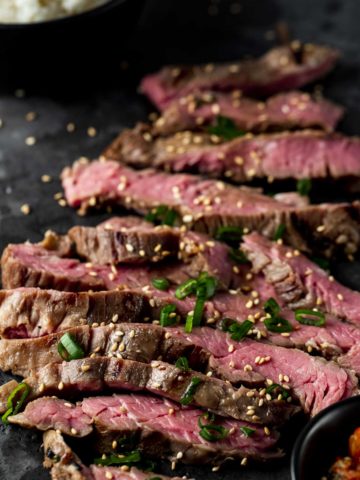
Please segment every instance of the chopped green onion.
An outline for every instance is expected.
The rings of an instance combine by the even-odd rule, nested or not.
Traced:
[[[324,270],[330,270],[330,264],[329,260],[319,257],[310,257],[311,260]]]
[[[277,241],[283,238],[286,228],[285,224],[279,224],[274,234],[273,240],[276,241]]]
[[[170,282],[165,278],[155,278],[157,279],[153,279],[152,282],[153,285],[156,289],[164,291],[168,289],[169,288]]]
[[[243,230],[241,227],[231,226],[224,226],[218,228],[215,234],[215,239],[229,244],[234,245],[234,243],[236,248],[241,241],[243,236]]]
[[[188,296],[195,293],[196,291],[197,284],[197,280],[193,279],[189,279],[182,284],[176,289],[175,294],[176,298],[180,300],[182,300]]]
[[[58,346],[58,353],[65,361],[69,361],[77,359],[84,358],[85,353],[81,346],[77,344],[72,334],[66,333],[61,337]]]
[[[211,298],[215,294],[217,286],[217,281],[215,277],[209,276],[207,272],[203,272],[199,274],[197,281],[197,288],[196,293],[198,297],[203,297],[207,299]]]
[[[304,196],[308,196],[309,195],[312,188],[312,183],[310,179],[306,178],[305,178],[297,181],[297,191],[300,195]]]
[[[274,298],[270,297],[264,304],[264,311],[272,316],[277,316],[280,312],[280,307],[279,305]]]
[[[230,319],[224,319],[223,322],[223,330],[230,333],[231,340],[232,339],[236,341],[240,341],[244,339],[253,326],[253,324],[250,320],[246,320],[241,323],[239,323]]]
[[[245,427],[240,427],[240,431],[247,437],[251,437],[255,432],[257,430],[247,427],[243,426]]]
[[[187,371],[189,370],[189,363],[187,358],[182,356],[180,357],[179,357],[175,364],[176,367],[182,370]]]
[[[267,394],[271,394],[274,390],[280,390],[281,392],[282,397],[285,399],[289,397],[289,393],[285,388],[278,384],[274,383],[266,388],[266,392]]]
[[[268,318],[267,318],[263,321],[267,329],[272,332],[279,333],[284,333],[291,332],[293,329],[290,323],[285,319],[281,317],[276,316]]]
[[[180,399],[180,403],[183,405],[189,405],[193,400],[194,395],[199,385],[202,381],[200,378],[196,377],[192,377],[192,378],[188,386],[183,394]]]
[[[223,439],[227,437],[229,433],[227,429],[222,426],[210,423],[202,424],[202,418],[206,418],[210,421],[215,421],[215,415],[208,412],[203,415],[199,416],[198,420],[198,424],[200,428],[199,435],[204,439],[210,442],[218,441]]]
[[[295,311],[295,317],[298,322],[305,325],[315,326],[320,327],[325,325],[325,314],[322,312],[309,309],[298,309],[296,310]]]
[[[205,413],[199,416],[198,419],[198,424],[201,429],[203,427],[208,424],[204,423],[206,424],[203,424],[202,421],[203,418],[211,422],[215,421],[215,414],[211,412],[205,412]]]
[[[176,312],[176,305],[172,304],[168,304],[161,309],[160,316],[160,326],[165,327],[173,325],[176,321],[176,315],[170,315]]]
[[[7,402],[7,409],[1,419],[4,424],[8,424],[8,417],[12,415],[16,415],[20,410],[30,392],[30,386],[23,382],[18,385],[13,390],[8,397]],[[16,402],[14,406],[14,401],[20,392],[22,392],[20,398]]]
[[[94,460],[95,464],[104,466],[117,465],[131,465],[137,463],[141,461],[141,455],[139,451],[135,451],[125,454],[114,454],[110,455],[105,458],[98,458]]]
[[[240,136],[244,136],[246,132],[238,128],[234,122],[230,118],[220,115],[216,117],[215,124],[208,127],[206,131],[210,134],[218,136],[226,140],[231,140]]]
[[[243,251],[238,249],[232,248],[231,250],[230,248],[229,255],[230,259],[231,259],[237,263],[240,264],[248,263],[249,261],[246,255]]]
[[[160,205],[149,213],[145,216],[145,220],[154,223],[160,224],[164,224],[169,226],[173,226],[177,217],[176,211],[172,209],[165,205]]]

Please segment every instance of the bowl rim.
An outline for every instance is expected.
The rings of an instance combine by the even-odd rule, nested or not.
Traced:
[[[108,0],[103,4],[98,6],[75,14],[53,19],[34,22],[22,23],[4,23],[0,22],[0,30],[16,31],[24,29],[28,29],[41,28],[54,25],[54,26],[65,23],[70,23],[76,21],[81,18],[90,18],[94,17],[99,14],[104,13],[108,10],[120,5],[128,2],[130,0]]]
[[[298,473],[299,459],[300,451],[308,434],[318,422],[334,410],[346,408],[349,405],[357,403],[360,403],[360,396],[353,396],[329,406],[323,410],[308,422],[299,435],[294,445],[291,456],[290,469],[291,476],[291,480],[299,480]]]

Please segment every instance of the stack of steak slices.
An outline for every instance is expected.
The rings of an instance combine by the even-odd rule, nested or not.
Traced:
[[[332,133],[344,112],[331,102],[294,90],[330,72],[339,54],[323,46],[294,44],[274,49],[258,60],[196,67],[170,67],[145,78],[140,88],[162,112],[152,126],[141,124],[122,133],[96,162],[80,161],[63,171],[62,180],[68,204],[85,212],[89,207],[119,205],[148,217],[112,217],[96,227],[74,226],[63,236],[49,231],[41,243],[10,244],[3,253],[1,263],[3,289],[0,293],[0,369],[24,377],[22,384],[14,380],[0,386],[0,409],[8,423],[44,431],[45,465],[52,470],[52,478],[153,480],[169,478],[137,469],[144,457],[168,459],[172,462],[220,464],[226,460],[267,460],[280,456],[279,441],[283,425],[301,410],[310,417],[336,402],[357,394],[360,370],[358,293],[343,287],[299,252],[353,257],[360,247],[359,202],[310,205],[303,191],[266,196],[260,189],[233,185],[259,179],[357,179],[360,172],[360,140]],[[97,460],[87,468],[61,435],[84,439]],[[242,95],[275,95],[263,101]],[[23,395],[18,406],[8,406]]]

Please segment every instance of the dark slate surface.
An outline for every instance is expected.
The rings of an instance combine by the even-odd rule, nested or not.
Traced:
[[[113,64],[98,76],[98,58],[94,58],[90,68],[94,75],[89,75],[73,88],[65,87],[61,80],[28,84],[26,73],[6,85],[0,78],[0,117],[5,124],[0,130],[0,250],[9,242],[38,241],[48,228],[64,231],[75,223],[95,224],[101,215],[81,219],[70,209],[60,207],[52,197],[61,190],[57,177],[63,167],[82,155],[95,157],[119,130],[145,118],[150,110],[147,102],[136,94],[136,84],[141,73],[167,62],[228,59],[247,54],[258,55],[274,43],[274,25],[281,20],[288,22],[292,35],[303,40],[328,43],[342,49],[343,57],[337,70],[324,84],[326,94],[345,105],[349,112],[341,128],[348,133],[358,133],[360,116],[360,30],[358,26],[360,3],[356,0],[304,0],[300,2],[287,0],[197,1],[184,0],[168,2],[153,0],[147,4],[139,26],[126,48],[122,42],[105,46],[113,59]],[[31,480],[49,478],[41,466],[40,436],[35,433],[12,428],[7,430],[0,426],[0,479]],[[198,479],[288,480],[290,476],[288,464],[286,460],[280,464],[247,470],[237,465],[213,475],[207,467],[193,470],[183,469],[180,473],[190,473]],[[360,270],[356,264],[335,266],[338,277],[355,288],[360,286]],[[24,117],[28,111],[34,111],[39,115],[33,123],[26,122]],[[16,88],[26,88],[26,98],[20,99],[12,95]],[[19,209],[24,202],[31,205],[31,214],[25,217]],[[31,148],[24,143],[27,136],[35,136],[38,142]],[[90,138],[86,133],[88,126],[94,126],[98,132],[96,138]],[[65,128],[68,122],[76,123],[76,131],[70,135]],[[44,174],[52,175],[53,181],[47,184],[41,182],[40,177]],[[131,66],[120,75],[125,60]],[[49,74],[44,62],[42,80]],[[14,66],[1,63],[2,72]],[[106,37],[107,32],[95,32]],[[0,43],[3,34],[0,30]]]

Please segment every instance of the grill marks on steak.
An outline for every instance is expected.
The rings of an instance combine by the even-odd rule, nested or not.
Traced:
[[[104,155],[111,160],[116,160],[135,167],[152,167],[174,172],[185,172],[202,174],[214,178],[229,178],[234,182],[244,183],[257,179],[276,179],[276,180],[309,178],[318,179],[350,177],[360,177],[360,140],[356,137],[348,137],[338,134],[329,134],[312,130],[278,133],[254,136],[250,134],[222,143],[219,137],[205,133],[186,131],[179,132],[172,136],[164,138],[155,138],[149,141],[149,127],[140,124],[135,129],[123,131]]]
[[[188,404],[209,410],[221,416],[262,424],[273,424],[280,425],[299,410],[283,401],[273,400],[268,401],[260,396],[258,390],[243,387],[235,388],[224,381],[191,370],[185,371],[162,361],[154,361],[149,364],[116,358],[98,357],[59,363],[50,363],[25,380],[31,389],[30,399],[52,394],[59,395],[63,398],[67,398],[81,394],[92,394],[107,391],[115,392],[123,390],[148,392],[170,399],[175,402],[182,403],[182,399],[191,386],[195,377],[199,382]],[[259,398],[263,399],[260,407]]]
[[[141,83],[141,91],[162,111],[172,100],[183,97],[193,92],[210,90],[221,91],[227,91],[239,88],[244,94],[263,94],[268,95],[284,90],[296,89],[325,75],[333,68],[338,56],[338,52],[332,48],[309,44],[305,44],[301,46],[296,45],[296,51],[290,46],[275,47],[259,59],[238,61],[233,63],[192,66],[173,66],[165,67],[157,73],[146,76]],[[297,53],[300,52],[300,61]]]
[[[250,189],[236,187],[213,180],[205,180],[195,176],[184,174],[171,175],[148,170],[137,172],[112,161],[103,162],[98,161],[87,164],[78,162],[63,171],[62,177],[67,201],[72,206],[86,209],[92,203],[112,203],[135,209],[142,213],[150,211],[160,204],[165,204],[177,211],[183,223],[193,230],[215,234],[221,225],[234,225],[261,233],[272,239],[279,225],[285,224],[285,240],[296,248],[307,251],[314,250],[323,251],[326,244],[326,253],[333,254],[338,252],[353,253],[357,250],[360,243],[359,220],[360,207],[358,202],[351,203],[314,205],[306,208],[295,208]],[[334,242],[344,231],[344,227],[348,235],[348,242],[344,244]],[[325,227],[320,234],[316,230],[320,225]]]
[[[180,232],[170,228],[161,226],[156,227],[140,220],[138,224],[130,227],[122,226],[122,218],[111,219],[98,227],[92,227],[76,226],[70,229],[68,233],[69,237],[75,244],[77,253],[82,257],[93,263],[102,265],[124,263],[138,263],[157,262],[167,258],[177,256],[179,250],[180,236]]]
[[[183,338],[173,336],[161,327],[154,325],[120,323],[97,327],[82,326],[66,330],[84,351],[85,357],[107,356],[122,359],[134,360],[145,363],[149,363],[153,360],[162,360],[174,365],[180,356],[187,357],[190,368],[200,371],[207,371],[209,355],[206,351]],[[63,359],[58,352],[58,345],[62,336],[63,332],[30,339],[12,340],[0,339],[0,368],[5,371],[10,371],[15,375],[28,376],[44,367],[49,363],[61,363]]]
[[[327,362],[320,358],[311,356],[299,350],[281,347],[257,342],[249,339],[239,342],[231,340],[230,336],[220,331],[205,327],[196,329],[189,335],[180,330],[177,331],[179,335],[209,351],[213,356],[213,367],[218,373],[222,373],[224,379],[228,379],[232,382],[242,378],[243,371],[248,370],[261,377],[291,388],[305,412],[313,415],[330,405],[357,393],[357,382],[353,374],[341,368],[335,362]]]
[[[158,458],[169,458],[174,461],[179,451],[183,453],[182,461],[186,463],[214,463],[230,457],[239,458],[246,456],[257,459],[273,458],[279,455],[274,449],[278,438],[276,431],[267,436],[263,429],[253,424],[229,419],[219,419],[217,423],[230,430],[227,438],[214,442],[208,442],[199,435],[198,419],[204,412],[192,407],[184,408],[170,401],[155,397],[131,394],[133,395],[116,395],[109,397],[94,397],[85,399],[76,407],[68,402],[52,398],[40,398],[28,404],[23,412],[9,418],[10,422],[28,428],[37,428],[41,430],[50,430],[55,428],[71,436],[80,437],[90,433],[93,425],[102,443],[96,446],[104,451],[112,451],[112,441],[122,436],[137,435],[139,449],[145,453]],[[256,430],[250,438],[240,432],[240,426],[247,426]],[[70,412],[78,412],[78,421],[75,427]],[[53,412],[56,406],[56,414],[48,415],[49,411]]]
[[[309,94],[297,91],[278,94],[262,102],[241,96],[239,90],[231,93],[222,93],[214,91],[206,91],[204,92],[194,92],[185,97],[173,101],[163,110],[162,114],[154,123],[153,128],[155,133],[161,135],[169,135],[182,130],[198,130],[215,123],[218,115],[231,119],[240,130],[260,132],[285,129],[319,127],[332,132],[343,115],[343,108],[323,99],[312,98]]]
[[[285,305],[293,309],[300,308],[311,308],[315,307],[344,319],[358,326],[360,322],[360,292],[353,291],[337,282],[318,266],[302,255],[296,254],[288,247],[273,243],[254,233],[244,237],[243,249],[247,254],[252,263],[254,271],[264,273],[266,279],[275,289],[278,296]],[[354,251],[356,246],[352,243],[345,225],[341,225],[342,231],[337,238],[337,242],[346,241],[349,249]]]

